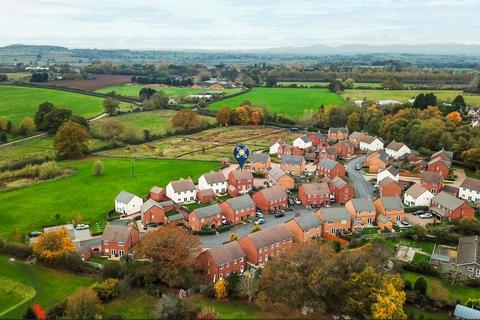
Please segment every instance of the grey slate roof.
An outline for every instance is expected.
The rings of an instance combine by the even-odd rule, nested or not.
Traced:
[[[379,198],[383,206],[386,210],[401,210],[405,207],[404,206],[400,198],[395,196],[389,196],[385,197],[381,197]]]
[[[453,152],[451,151],[447,151],[443,149],[435,153],[431,156],[431,159],[435,158],[440,155],[443,154],[448,158],[451,160],[453,159]]]
[[[159,208],[163,208],[161,204],[155,200],[149,199],[141,205],[141,213],[143,213],[147,211],[154,206],[158,207]]]
[[[480,238],[479,234],[474,236],[464,237],[460,238],[457,250],[457,264],[469,264],[476,263],[480,265]]]
[[[480,319],[480,310],[478,310],[471,308],[458,304],[457,304],[454,311],[453,316],[456,318],[470,320],[476,320]]]
[[[227,180],[222,172],[211,172],[203,175],[205,179],[208,184],[221,183],[225,183]]]
[[[384,224],[388,222],[389,220],[385,215],[379,214],[377,217],[377,218],[380,222],[384,223]]]
[[[255,207],[255,203],[250,196],[249,194],[237,197],[236,197],[226,200],[226,201],[232,209],[233,210],[237,210],[251,207]]]
[[[287,193],[281,188],[278,186],[272,186],[274,187],[264,189],[260,191],[259,192],[264,195],[264,197],[268,200],[272,200],[284,198],[288,197]]]
[[[470,178],[466,178],[462,183],[460,186],[461,188],[473,190],[478,191],[480,191],[480,180],[478,179]]]
[[[173,215],[171,215],[167,217],[168,220],[173,222],[176,221],[185,220],[185,218],[183,214],[179,213]]]
[[[281,224],[276,226],[256,232],[252,234],[247,235],[251,240],[253,244],[257,250],[259,249],[284,240],[289,240],[294,237],[285,224]]]
[[[269,169],[269,174],[276,180],[280,179],[282,177],[287,174],[280,168],[278,167],[273,167],[270,171]]]
[[[393,166],[389,166],[386,170],[392,174],[394,176],[395,176],[399,175],[399,171]]]
[[[318,164],[319,167],[325,168],[330,170],[334,168],[337,164],[340,164],[337,161],[329,159],[330,158],[323,158]]]
[[[304,214],[298,217],[294,218],[295,221],[304,232],[306,232],[310,230],[311,229],[321,226],[321,222],[318,218],[316,214],[310,213],[312,214]]]
[[[432,204],[433,203],[437,204],[451,211],[456,209],[461,206],[464,202],[464,201],[444,191],[440,191],[432,200]]]
[[[443,164],[449,168],[450,168],[452,163],[451,162],[451,161],[441,159],[443,158],[436,157],[438,158],[435,158],[429,161],[428,164],[429,166],[434,164],[438,162],[442,162]]]
[[[101,237],[102,242],[103,241],[118,242],[127,242],[130,231],[129,233],[129,225],[120,225],[108,224],[105,229]]]
[[[235,170],[231,172],[235,178],[235,180],[253,180],[254,178],[252,173],[248,170]]]
[[[303,156],[285,155],[283,156],[282,157],[282,164],[293,165],[300,165],[303,163],[304,159],[304,157]]]
[[[250,157],[250,162],[253,163],[266,163],[269,157],[269,155],[264,153],[260,153],[256,152],[257,153],[253,153]]]
[[[341,178],[337,176],[331,180],[331,183],[337,187],[337,188],[341,188],[347,184],[347,182]]]
[[[331,127],[330,129],[329,127],[329,132],[336,133],[338,132],[349,133],[349,132],[348,128],[344,127]]]
[[[208,250],[208,251],[218,265],[224,264],[231,261],[238,259],[243,258],[247,255],[245,253],[237,241],[233,241],[228,243],[227,243],[220,246],[214,247]]]
[[[394,140],[385,148],[390,149],[395,151],[399,151],[405,144],[401,142],[397,142]]]
[[[170,182],[174,191],[174,192],[178,193],[179,192],[191,191],[195,190],[195,186],[192,180],[190,179],[180,179],[182,180],[172,181]]]
[[[409,195],[416,199],[424,193],[428,191],[428,190],[421,185],[419,184],[414,184],[404,193],[407,195]]]
[[[353,207],[356,211],[360,212],[365,211],[376,211],[376,208],[372,200],[371,200],[367,198],[353,198],[352,201]]]
[[[133,194],[128,192],[122,191],[117,195],[117,196],[115,199],[116,201],[124,203],[128,203],[136,196]]]
[[[421,179],[422,183],[426,183],[439,184],[443,181],[443,177],[438,173],[435,172],[423,171],[421,175]]]
[[[306,135],[304,135],[299,138],[302,140],[306,143],[312,142],[310,138]]]
[[[212,205],[211,205],[195,209],[194,211],[199,219],[204,218],[211,217],[222,213],[222,211],[219,205],[218,204],[214,204]]]
[[[330,208],[322,208],[318,210],[322,215],[323,219],[328,221],[339,220],[348,220],[350,219],[350,215],[347,211],[345,207],[334,207]]]

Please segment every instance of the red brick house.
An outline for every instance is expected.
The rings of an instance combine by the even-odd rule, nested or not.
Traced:
[[[304,150],[300,149],[302,148],[295,147],[291,145],[286,144],[282,144],[278,149],[277,155],[281,158],[286,155],[304,156]]]
[[[363,228],[365,226],[372,226],[376,219],[376,208],[373,201],[368,198],[353,198],[345,204],[345,207],[351,216],[353,221],[352,224],[352,228],[356,230]]]
[[[442,149],[442,150],[439,151],[433,154],[430,159],[433,160],[439,158],[445,161],[447,161],[451,162],[453,159],[453,152]]]
[[[197,193],[197,200],[202,203],[207,203],[212,201],[215,200],[216,196],[216,195],[213,189],[205,189],[203,190],[199,190]]]
[[[344,204],[354,197],[355,191],[353,187],[344,180],[341,178],[337,176],[337,177],[333,178],[330,183],[330,188],[335,197],[336,202],[342,204]]]
[[[443,186],[443,175],[437,172],[424,171],[421,175],[421,185],[430,192],[435,195],[435,194],[439,193]]]
[[[331,201],[330,200],[331,192],[328,183],[307,183],[300,186],[298,195],[299,199],[305,207],[315,207],[327,204]]]
[[[124,223],[122,224],[108,224],[105,229],[101,237],[101,252],[102,256],[106,256],[112,258],[118,258],[123,256],[132,252],[132,248],[138,243],[139,239],[139,231],[137,227],[134,223]]]
[[[267,176],[267,181],[273,185],[276,185],[280,187],[285,190],[291,189],[295,188],[294,187],[295,182],[293,178],[287,174],[281,169],[277,167],[273,167],[269,172]]]
[[[225,277],[227,277],[232,273],[242,274],[246,268],[246,257],[245,253],[237,241],[233,241],[222,245],[211,248],[204,251],[198,256],[197,260],[199,263],[201,274],[207,277],[214,282]]]
[[[271,159],[269,155],[267,154],[261,153],[255,152],[257,153],[253,153],[250,157],[250,162],[249,166],[252,172],[261,172],[265,174],[267,173],[271,166]]]
[[[237,224],[248,219],[253,219],[255,215],[256,205],[252,199],[248,194],[245,195],[229,199],[220,204],[223,214],[229,222],[233,224]]]
[[[274,187],[264,189],[259,191],[254,194],[252,198],[255,203],[257,208],[259,208],[262,212],[266,213],[276,211],[282,209],[288,208],[288,195],[283,189],[278,186],[272,186]]]
[[[349,136],[348,140],[353,144],[355,148],[358,148],[360,143],[365,135],[364,133],[356,131],[353,131]]]
[[[303,156],[284,155],[281,160],[281,164],[280,167],[284,172],[298,176],[304,173],[306,162]]]
[[[379,182],[379,195],[382,197],[391,196],[395,196],[400,197],[402,193],[402,189],[401,185],[389,177],[386,177]]]
[[[385,224],[387,220],[391,221],[393,225],[394,224],[400,221],[405,220],[405,216],[404,207],[402,202],[400,198],[395,196],[387,196],[385,197],[381,197],[374,201],[377,213],[377,224],[380,215],[384,216],[386,220],[381,217],[379,221]]]
[[[167,200],[166,192],[165,189],[157,186],[155,186],[151,188],[149,194],[149,198],[155,201],[162,201]]]
[[[198,231],[205,227],[214,229],[222,225],[222,221],[223,213],[219,205],[218,204],[215,204],[204,207],[198,208],[192,211],[189,215],[189,219],[188,223],[190,228],[194,231]]]
[[[427,171],[432,172],[436,172],[442,174],[443,178],[447,178],[449,175],[451,165],[451,161],[444,160],[440,157],[439,157],[432,159],[428,164],[428,166]]]
[[[158,202],[154,200],[150,199],[141,205],[141,220],[144,225],[152,223],[163,224],[165,220],[165,214],[166,212],[162,205]]]
[[[337,234],[351,231],[351,226],[352,226],[350,214],[347,211],[345,207],[333,207],[331,208],[320,208],[316,213],[322,224],[322,228],[323,232],[325,232],[336,235]]]
[[[333,141],[342,140],[348,139],[349,133],[349,129],[345,127],[340,127],[334,128],[336,127],[330,127],[328,131],[328,139]]]
[[[310,214],[304,214],[294,218],[286,222],[286,225],[290,231],[294,236],[296,242],[300,243],[308,241],[315,238],[320,238],[322,234],[322,224],[317,215],[309,213]]]
[[[328,146],[328,140],[326,136],[319,131],[315,133],[310,133],[309,136],[310,140],[311,140],[313,145],[316,146],[324,147]]]
[[[331,146],[328,146],[321,149],[318,155],[318,158],[319,160],[326,159],[336,160],[339,154],[339,153],[335,147]]]
[[[243,237],[238,241],[246,255],[248,263],[255,267],[262,266],[268,262],[269,258],[283,254],[290,250],[293,245],[293,235],[285,224],[281,224],[276,226],[247,235]]]
[[[344,140],[337,143],[333,146],[337,151],[340,156],[344,158],[349,158],[353,156],[354,154],[354,144],[347,140]]]
[[[254,178],[251,172],[247,170],[234,170],[229,173],[228,180],[229,185],[235,187],[233,188],[237,189],[239,194],[243,194],[247,193],[252,190],[254,182]]]
[[[317,171],[317,175],[322,176],[328,177],[332,179],[337,176],[341,177],[341,178],[345,176],[345,167],[336,161],[329,159],[322,159],[318,164]]]
[[[432,199],[430,207],[430,212],[439,219],[443,221],[452,221],[463,218],[473,218],[475,214],[475,210],[467,204],[467,202],[452,195],[446,192],[442,191],[433,198]]]

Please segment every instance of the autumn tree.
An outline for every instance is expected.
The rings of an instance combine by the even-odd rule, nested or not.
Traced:
[[[215,283],[214,288],[215,292],[215,296],[217,300],[223,300],[227,298],[228,294],[228,284],[225,278],[221,278]]]
[[[143,109],[146,110],[162,109],[168,105],[168,99],[167,95],[163,92],[162,91],[158,91],[145,100],[143,104]]]
[[[18,133],[21,135],[28,135],[32,134],[35,130],[35,124],[32,118],[28,117],[27,117],[21,120],[18,130]]]
[[[253,125],[257,125],[261,123],[263,120],[262,114],[260,109],[256,108],[251,112],[251,121]]]
[[[350,131],[359,131],[361,130],[360,125],[360,116],[358,112],[352,112],[348,117],[347,122],[347,126]]]
[[[371,307],[376,301],[375,290],[381,286],[382,279],[380,274],[375,271],[371,266],[367,266],[364,270],[358,273],[353,273],[347,281],[346,287],[349,289],[346,291],[345,312],[349,315],[363,319],[367,319],[371,314]]]
[[[172,124],[173,127],[181,129],[185,131],[192,130],[200,129],[202,124],[200,116],[195,112],[193,110],[183,109],[184,110],[177,111],[171,120]]]
[[[92,173],[96,176],[101,176],[103,174],[104,170],[104,165],[102,161],[100,160],[96,160],[93,165],[92,169]]]
[[[230,241],[234,241],[238,240],[238,234],[234,232],[230,234]]]
[[[151,232],[147,233],[142,239],[135,251],[135,256],[150,259],[151,263],[148,266],[149,272],[151,276],[170,286],[180,286],[186,284],[188,280],[192,278],[196,263],[196,257],[200,251],[200,240],[197,236],[191,235],[181,228],[173,226],[167,226]]]
[[[163,297],[159,301],[157,307],[157,319],[167,320],[171,320],[184,319],[185,317],[186,309],[184,305],[180,299],[174,296],[167,295],[163,295]]]
[[[337,79],[333,81],[332,81],[328,84],[328,88],[331,92],[335,92],[335,93],[340,91],[344,91],[345,90],[345,86],[342,81],[341,79]]]
[[[446,117],[446,119],[454,122],[458,125],[459,124],[462,122],[462,118],[461,114],[457,111],[456,111],[449,113]]]
[[[248,109],[248,106],[241,106],[234,111],[237,115],[238,121],[239,119],[239,124],[244,125],[245,125],[249,124],[251,120],[250,116],[251,116]]]
[[[40,257],[48,259],[54,259],[59,257],[63,255],[67,255],[72,253],[76,251],[76,248],[67,232],[66,228],[62,228],[57,231],[53,231],[45,233],[38,237],[37,241],[34,243],[33,248],[34,253]]]
[[[196,318],[198,320],[214,320],[218,319],[218,315],[216,311],[212,308],[211,308],[205,307],[207,308],[203,308],[200,312],[197,313]]]
[[[109,141],[110,145],[115,146],[113,145],[117,145],[120,138],[125,131],[126,129],[125,125],[119,121],[115,119],[107,119],[100,122],[100,124],[101,134],[103,138]]]
[[[86,129],[82,126],[74,122],[70,121],[63,124],[59,129],[54,138],[53,144],[56,154],[61,158],[80,158],[86,155],[89,149],[90,135]]]
[[[68,319],[72,319],[87,320],[94,319],[101,311],[101,303],[99,299],[95,293],[91,288],[81,288],[68,298],[65,312]]]
[[[404,311],[404,304],[406,299],[406,295],[402,288],[403,284],[401,278],[397,275],[393,275],[384,278],[382,290],[375,294],[376,302],[372,306],[372,319],[385,320],[397,320],[408,319]]]
[[[242,276],[240,279],[239,286],[238,284],[238,289],[240,296],[247,298],[249,303],[250,303],[257,294],[259,289],[259,282],[257,278],[248,271],[246,271]]]
[[[103,105],[105,113],[112,115],[116,114],[119,109],[120,104],[119,101],[111,97],[107,97],[103,102]]]
[[[221,125],[225,125],[230,124],[231,120],[231,114],[232,112],[229,106],[224,106],[217,111],[216,115],[217,123]]]

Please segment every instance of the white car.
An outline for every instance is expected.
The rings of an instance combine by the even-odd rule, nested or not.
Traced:
[[[89,225],[85,224],[77,224],[75,228],[77,230],[86,230],[90,228]]]
[[[227,220],[225,216],[222,216],[222,224],[225,224],[223,225],[227,224]]]
[[[262,218],[260,218],[254,222],[256,226],[257,225],[260,225],[265,223],[265,220]]]
[[[301,201],[297,198],[294,199],[295,204],[300,205],[301,203]]]
[[[426,212],[428,213],[421,214],[419,217],[423,219],[425,219],[432,218],[433,216],[430,212]]]

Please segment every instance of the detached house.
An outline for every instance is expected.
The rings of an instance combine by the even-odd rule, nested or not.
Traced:
[[[269,150],[269,154],[273,155],[277,154],[279,149],[281,145],[285,144],[283,140],[277,140],[275,143],[270,146]]]
[[[453,152],[442,149],[442,150],[439,151],[433,154],[430,159],[433,160],[439,158],[445,161],[450,161],[450,163],[453,159]]]
[[[351,218],[345,207],[334,207],[330,208],[320,208],[316,213],[316,214],[322,223],[322,231],[335,235],[340,233],[349,232],[351,229]]]
[[[195,209],[189,215],[189,227],[194,231],[198,231],[205,227],[214,229],[222,225],[222,220],[223,214],[222,210],[218,204],[211,205]]]
[[[457,253],[456,266],[466,274],[470,275],[472,277],[480,278],[480,235],[473,235],[475,236],[464,237],[460,238],[457,249]]]
[[[342,140],[348,139],[349,133],[349,132],[348,128],[344,127],[330,127],[328,131],[328,139],[333,141]]]
[[[366,162],[365,165],[369,167],[368,168],[369,173],[378,173],[386,168],[388,164],[388,156],[383,150],[379,150],[377,151],[371,151],[367,152]]]
[[[249,165],[252,172],[261,172],[265,174],[267,173],[271,166],[271,159],[269,155],[268,154],[260,153],[253,153],[250,157],[250,163]]]
[[[337,151],[340,156],[344,158],[349,158],[353,156],[354,154],[354,144],[347,140],[344,140],[337,143],[333,146]]]
[[[395,223],[405,220],[405,215],[403,203],[399,197],[391,196],[377,198],[374,203],[376,208],[377,214],[377,225],[382,229],[392,229]]]
[[[459,197],[470,202],[476,203],[480,203],[480,179],[466,178],[462,183],[460,186],[459,191]]]
[[[283,171],[283,170],[277,167],[273,167],[275,168],[270,169],[267,176],[267,180],[270,184],[278,186],[285,190],[292,189],[294,188],[294,179]]]
[[[388,177],[397,182],[400,180],[400,176],[399,172],[395,167],[391,166],[386,169],[379,172],[377,176],[377,181],[379,182]]]
[[[449,176],[451,165],[451,161],[445,160],[439,157],[433,159],[428,162],[428,166],[427,171],[431,172],[435,172],[441,174],[445,179]]]
[[[390,196],[395,196],[400,197],[402,192],[402,188],[400,184],[389,177],[387,177],[383,179],[378,183],[379,187],[379,194],[381,197]]]
[[[374,151],[381,150],[384,148],[384,144],[382,140],[377,137],[370,136],[366,135],[367,136],[364,136],[360,142],[359,147],[361,150],[366,151]]]
[[[150,199],[141,205],[141,220],[144,225],[146,225],[152,223],[162,224],[165,220],[165,214],[166,212],[164,207],[158,202],[152,199]]]
[[[226,219],[234,225],[239,223],[248,219],[253,219],[255,215],[256,209],[256,204],[248,194],[245,195],[229,199],[220,204],[220,207]]]
[[[399,159],[402,157],[411,153],[411,149],[403,143],[401,142],[397,142],[394,140],[385,148],[385,152],[391,157],[395,159]]]
[[[364,133],[356,131],[355,131],[350,134],[348,139],[354,146],[354,147],[358,148],[361,141],[365,135]]]
[[[293,142],[293,146],[302,149],[306,149],[312,147],[313,144],[312,141],[308,135],[303,135],[303,136],[296,138]]]
[[[353,198],[355,192],[353,187],[344,180],[341,178],[337,176],[337,177],[333,178],[330,183],[330,188],[335,197],[336,202],[342,204],[344,204]]]
[[[230,186],[237,190],[239,194],[243,194],[247,193],[252,190],[254,182],[254,178],[251,172],[247,170],[234,170],[229,173],[228,182]]]
[[[277,186],[261,190],[255,193],[252,198],[258,208],[264,213],[276,211],[282,209],[288,208],[288,196],[286,192],[281,188]]]
[[[122,224],[108,224],[105,229],[101,237],[101,250],[102,256],[106,256],[112,258],[118,258],[124,255],[131,253],[132,248],[138,243],[139,239],[139,231],[135,224],[131,223],[124,223]]]
[[[278,149],[277,153],[280,159],[281,157],[288,155],[303,156],[304,154],[304,150],[294,146],[286,144],[282,144]]]
[[[286,225],[290,231],[294,236],[296,242],[301,243],[316,238],[320,238],[322,234],[322,224],[317,215],[309,213],[294,218],[286,222]]]
[[[353,198],[344,205],[346,209],[351,216],[353,221],[352,226],[355,230],[363,228],[365,226],[372,226],[376,219],[376,208],[373,201],[367,198]]]
[[[149,194],[149,198],[155,201],[163,201],[167,200],[166,192],[165,189],[157,186],[155,186],[151,188]]]
[[[326,136],[319,131],[315,133],[311,133],[310,132],[309,137],[312,142],[312,145],[315,146],[325,147],[328,146],[328,140]]]
[[[339,153],[337,149],[335,147],[331,146],[332,147],[328,146],[327,147],[323,147],[319,152],[318,154],[318,158],[319,160],[326,159],[336,160],[338,157]]]
[[[345,175],[345,167],[336,161],[329,159],[322,159],[318,164],[317,171],[317,175],[322,176],[328,177],[332,179],[337,176],[342,177],[346,176]]]
[[[182,180],[172,181],[166,186],[166,193],[169,198],[176,203],[187,203],[196,201],[197,197],[197,191],[195,185],[191,179],[180,179]]]
[[[404,195],[404,204],[408,206],[430,206],[432,198],[434,197],[434,194],[432,193],[423,186],[420,184],[414,184],[407,190],[406,191]]]
[[[198,181],[198,190],[206,190],[211,189],[216,194],[224,194],[227,192],[228,184],[227,180],[222,172],[212,172],[201,175]]]
[[[442,191],[431,200],[430,210],[438,219],[451,221],[463,218],[473,218],[475,214],[475,210],[471,207],[463,200],[459,199],[452,195],[446,192]]]
[[[286,155],[282,157],[281,162],[280,168],[287,173],[299,176],[300,175],[304,172],[306,164],[306,162],[303,156],[290,156]]]
[[[299,189],[298,197],[299,199],[305,207],[315,207],[327,204],[330,202],[331,196],[331,192],[328,183],[318,183],[310,183],[302,184]]]
[[[115,211],[124,215],[130,215],[135,213],[140,212],[140,208],[143,203],[143,199],[129,192],[121,191],[115,199]]]
[[[268,262],[269,258],[283,254],[290,250],[293,245],[293,236],[285,224],[281,224],[276,226],[247,235],[243,237],[238,241],[245,253],[247,258],[247,262],[254,267],[260,267]]]
[[[424,171],[421,175],[421,185],[428,190],[434,195],[440,192],[443,187],[443,178],[442,174],[435,172]]]
[[[220,279],[227,277],[232,273],[242,274],[246,268],[246,257],[245,253],[237,241],[233,241],[228,243],[205,250],[199,256],[197,260],[199,262],[201,273],[207,276],[211,281],[215,282]]]

